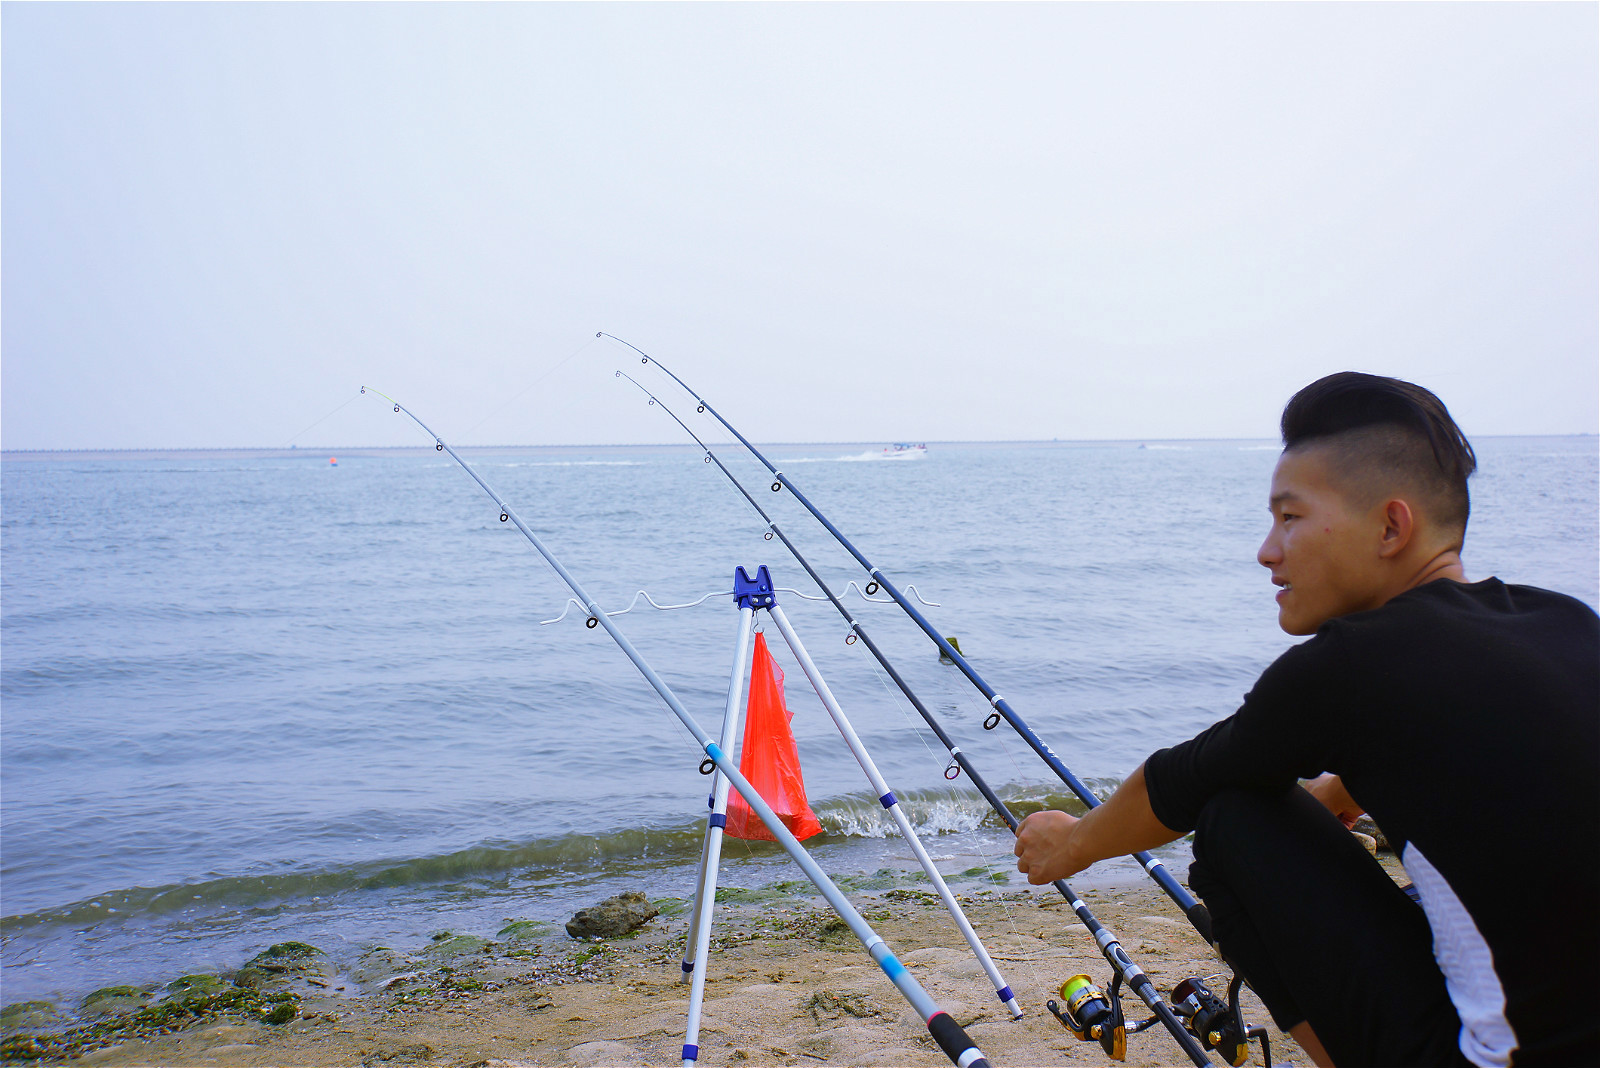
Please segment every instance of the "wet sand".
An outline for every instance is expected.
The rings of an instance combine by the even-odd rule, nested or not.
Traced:
[[[532,922],[510,925],[494,940],[448,935],[409,955],[380,948],[353,962],[315,961],[255,983],[259,995],[295,995],[296,1018],[277,1026],[263,1021],[261,1006],[204,1011],[157,1026],[128,1027],[129,1015],[103,1017],[100,1035],[58,1026],[31,1060],[45,1064],[244,1066],[273,1065],[638,1065],[679,1063],[690,988],[678,978],[689,913],[680,900],[665,899],[662,914],[627,937],[594,941],[571,939],[560,927]],[[947,1063],[907,1004],[820,899],[787,883],[763,890],[729,891],[717,910],[700,1040],[701,1065],[938,1065]],[[1106,986],[1110,969],[1078,919],[1054,891],[967,883],[954,889],[1025,1010],[1023,1019],[1012,1021],[945,911],[929,891],[902,887],[850,896],[931,995],[967,1030],[995,1065],[1095,1065],[1111,1063],[1098,1044],[1078,1042],[1044,1008],[1066,978],[1081,971]],[[1083,898],[1166,994],[1183,978],[1223,972],[1220,961],[1155,886],[1089,889],[1080,881]],[[1170,1035],[1159,1025],[1128,1037],[1126,1065],[1188,1064]],[[1287,1035],[1270,1033],[1274,1063],[1311,1063]],[[1252,1025],[1270,1024],[1260,1003],[1245,990],[1245,1015]],[[18,1029],[11,1027],[6,1051],[14,1064],[28,1052]],[[1137,998],[1124,997],[1130,1026],[1151,1014]],[[1261,1064],[1259,1044],[1251,1044],[1250,1063]],[[1225,976],[1208,984],[1225,996]]]

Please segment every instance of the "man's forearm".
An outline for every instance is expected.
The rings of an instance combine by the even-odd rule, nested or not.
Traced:
[[[1019,857],[1018,870],[1028,874],[1030,883],[1041,884],[1073,875],[1097,861],[1149,849],[1182,836],[1159,822],[1151,808],[1142,765],[1108,800],[1079,820],[1060,811],[1042,811],[1029,816],[1019,828],[1015,853]]]
[[[1071,851],[1075,859],[1083,858],[1083,868],[1097,861],[1151,849],[1182,837],[1182,833],[1171,830],[1157,819],[1150,801],[1142,764],[1103,804],[1092,810],[1080,821],[1073,836]]]

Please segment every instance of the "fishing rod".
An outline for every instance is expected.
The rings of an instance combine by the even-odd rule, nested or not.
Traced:
[[[871,593],[881,586],[938,647],[943,657],[954,663],[986,699],[994,711],[984,720],[985,729],[993,729],[1004,718],[1089,809],[1102,803],[999,694],[883,573],[769,460],[723,416],[671,370],[630,343],[602,331],[596,335],[610,338],[638,353],[643,364],[654,364],[696,400],[698,411],[708,412],[773,474],[772,492],[787,487],[793,495],[864,569],[872,580],[866,590]],[[1131,854],[1147,873],[1178,906],[1208,944],[1214,942],[1209,913],[1147,850]]]
[[[404,413],[435,441],[436,450],[447,452],[499,507],[500,522],[511,521],[580,600],[693,737],[711,761],[751,807],[797,865],[866,948],[867,952],[919,1015],[932,1038],[957,1068],[989,1068],[988,1061],[961,1026],[942,1010],[803,847],[719,745],[699,725],[670,688],[566,568],[494,489],[450,446],[409,409],[374,388],[372,392],[392,403],[395,413]],[[698,1046],[684,1045],[684,1062],[691,1065],[698,1056]]]
[[[963,771],[1014,834],[1021,823],[979,773],[861,625],[784,531],[706,443],[673,411],[636,379],[619,370],[615,374],[633,383],[683,429],[705,453],[705,461],[716,465],[768,526],[765,538],[777,537],[851,627],[850,643],[859,638],[900,689],[949,753],[953,762],[945,772],[948,779]],[[1123,981],[1148,1006],[1198,1066],[1209,1064],[1204,1048],[1162,998],[1151,979],[1131,959],[1114,935],[1100,922],[1063,879],[1052,883],[1093,937],[1114,971],[1105,1015],[1072,1031],[1081,1040],[1100,1040],[1108,1055],[1120,1061],[1125,1053],[1125,1031],[1116,991]]]

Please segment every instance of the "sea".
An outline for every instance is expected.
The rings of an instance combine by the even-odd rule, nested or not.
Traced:
[[[492,500],[431,442],[421,450],[154,455],[7,454],[0,468],[0,978],[4,1001],[71,1000],[96,987],[232,968],[275,941],[305,940],[347,960],[376,945],[414,950],[442,930],[490,937],[515,918],[563,922],[577,909],[623,889],[676,897],[693,893],[709,788],[695,742]],[[1268,525],[1267,484],[1278,451],[1272,441],[951,443],[886,455],[881,444],[763,447],[767,454],[921,609],[1083,781],[1108,792],[1148,755],[1231,713],[1258,673],[1293,642],[1276,628],[1275,590],[1254,555]],[[465,449],[465,457],[581,581],[713,737],[721,730],[739,617],[730,595],[735,566],[769,565],[782,606],[942,870],[1019,880],[1004,828],[900,694],[735,488],[697,448],[655,447]],[[1600,607],[1600,448],[1591,437],[1482,438],[1465,556],[1469,575],[1546,586]],[[1022,808],[1082,807],[1006,723],[986,731],[987,702],[895,604],[861,594],[868,580],[854,560],[748,455],[711,437],[712,448],[836,591],[997,792]],[[916,863],[774,627],[770,626],[811,804],[824,830],[805,844],[828,872],[915,878]],[[801,875],[774,844],[728,841],[721,885],[756,887]],[[1118,887],[1141,878],[1128,860],[1098,864],[1074,883]],[[1182,841],[1158,853],[1181,878],[1188,862]]]

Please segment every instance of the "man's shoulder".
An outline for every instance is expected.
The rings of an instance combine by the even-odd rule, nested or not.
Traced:
[[[1330,619],[1308,640],[1286,650],[1260,677],[1264,683],[1293,679],[1297,685],[1312,677],[1333,688],[1376,665],[1411,664],[1446,650],[1478,649],[1494,660],[1495,650],[1506,642],[1580,660],[1590,652],[1600,660],[1600,619],[1589,605],[1573,597],[1538,587],[1507,584],[1494,577],[1469,584],[1442,578],[1401,594],[1377,609]]]
[[[1470,583],[1441,578],[1402,593],[1379,608],[1329,620],[1318,633],[1348,634],[1393,631],[1424,637],[1450,627],[1505,626],[1586,623],[1591,630],[1600,620],[1593,608],[1577,598],[1539,587],[1505,583],[1493,577]],[[1427,632],[1414,631],[1420,624],[1431,629]]]

